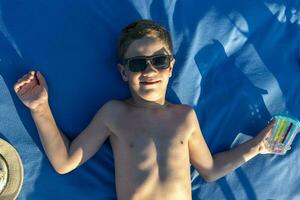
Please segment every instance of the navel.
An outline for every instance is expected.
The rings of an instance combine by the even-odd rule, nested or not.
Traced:
[[[180,143],[183,144],[184,143],[181,139]]]

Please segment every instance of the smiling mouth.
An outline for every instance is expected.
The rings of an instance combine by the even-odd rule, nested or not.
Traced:
[[[158,83],[161,81],[148,81],[146,82],[140,82],[141,84],[146,85],[153,85]]]

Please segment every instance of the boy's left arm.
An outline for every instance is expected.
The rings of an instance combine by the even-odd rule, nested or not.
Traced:
[[[196,114],[193,110],[191,120],[193,125],[193,132],[189,139],[189,150],[190,160],[193,165],[201,175],[207,182],[212,182],[222,177],[241,166],[243,164],[257,155],[261,154],[274,153],[269,150],[266,145],[265,141],[267,137],[271,132],[274,125],[273,121],[254,138],[230,150],[218,153],[212,156],[209,150],[201,132],[197,118]]]

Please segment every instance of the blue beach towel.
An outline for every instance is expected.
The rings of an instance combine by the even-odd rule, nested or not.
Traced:
[[[18,151],[23,161],[25,173],[23,187],[18,199],[23,200],[71,199],[76,200],[116,199],[114,176],[114,165],[111,147],[108,140],[94,157],[76,170],[66,175],[59,175],[52,168],[44,152],[33,121],[29,112],[18,99],[13,90],[13,86],[18,78],[32,69],[41,71],[45,76],[49,85],[50,104],[57,123],[70,139],[75,138],[88,124],[98,109],[108,100],[127,98],[130,93],[126,84],[122,81],[116,66],[117,62],[116,43],[119,32],[127,24],[138,19],[151,19],[165,25],[170,31],[173,39],[176,62],[174,72],[168,87],[167,97],[171,102],[188,104],[194,107],[197,113],[203,134],[212,153],[224,151],[254,136],[265,127],[268,120],[275,114],[288,114],[300,119],[300,61],[299,38],[300,17],[299,0],[260,0],[248,1],[216,0],[208,1],[186,0],[154,0],[140,1],[136,0],[88,1],[64,0],[40,1],[2,0],[0,4],[0,137],[11,143]],[[285,156],[271,155],[259,155],[225,177],[213,183],[206,183],[192,167],[192,179],[193,199],[260,200],[272,199],[285,200],[300,200],[300,139],[298,133],[290,150]]]

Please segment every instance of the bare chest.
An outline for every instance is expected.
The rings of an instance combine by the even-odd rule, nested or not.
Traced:
[[[119,120],[114,129],[114,135],[110,139],[114,154],[116,164],[122,166],[128,167],[127,171],[144,172],[151,173],[155,168],[159,169],[159,175],[161,180],[165,180],[169,177],[174,177],[175,174],[180,175],[176,172],[179,169],[183,169],[187,170],[189,166],[189,162],[188,139],[191,132],[189,125],[183,116],[159,115],[154,117],[131,115],[129,114],[125,119]]]
[[[170,114],[160,114],[149,116],[143,116],[135,113],[133,114],[127,114],[123,119],[119,118],[116,123],[113,130],[115,135],[118,140],[119,145],[124,145],[126,148],[143,153],[154,151],[162,153],[169,150],[175,150],[175,148],[179,148],[185,146],[187,143],[190,132],[190,128],[187,121],[185,120],[184,116],[173,116]]]

